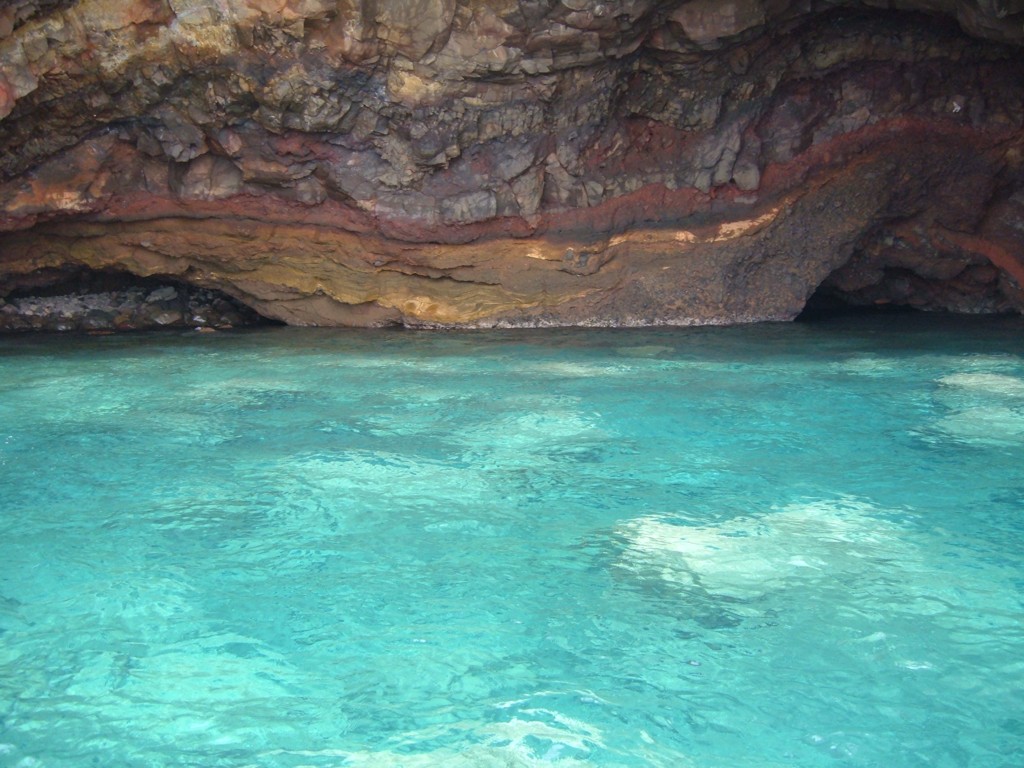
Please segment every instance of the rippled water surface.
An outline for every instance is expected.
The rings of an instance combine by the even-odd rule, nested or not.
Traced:
[[[653,766],[711,768],[786,766],[1024,766],[1024,325],[1015,320],[901,318],[717,329],[431,333],[273,329],[235,334],[0,339],[0,766],[259,766]]]

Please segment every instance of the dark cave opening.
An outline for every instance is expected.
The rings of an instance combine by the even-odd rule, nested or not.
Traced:
[[[976,257],[941,258],[934,254],[900,254],[898,265],[867,251],[861,251],[825,278],[808,299],[797,321],[814,321],[840,316],[898,314],[921,312],[974,315],[1020,314],[1020,288],[1012,277],[986,260]]]
[[[0,331],[103,332],[193,328],[199,330],[217,330],[280,324],[260,315],[250,307],[221,291],[197,285],[176,277],[163,275],[141,276],[122,270],[96,270],[83,268],[45,269],[5,281],[8,292],[0,298]]]
[[[920,314],[922,310],[909,304],[885,302],[877,303],[856,303],[837,292],[827,288],[820,288],[808,299],[803,309],[793,321],[800,323],[809,323],[834,319],[867,316],[881,317]]]

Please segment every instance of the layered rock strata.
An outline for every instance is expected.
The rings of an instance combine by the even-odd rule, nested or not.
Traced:
[[[1024,0],[865,2],[765,0],[560,0],[16,0],[0,11],[0,295],[72,269],[122,270],[222,291],[265,316],[294,324],[452,326],[688,324],[790,319],[820,290],[859,304],[891,302],[968,312],[1024,310]]]

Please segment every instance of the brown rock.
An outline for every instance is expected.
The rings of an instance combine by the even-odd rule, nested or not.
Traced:
[[[306,324],[512,325],[730,322],[793,317],[819,287],[853,302],[896,301],[961,311],[1024,309],[1024,56],[1024,6],[1014,0],[907,0],[808,4],[779,0],[567,0],[548,2],[497,0],[220,0],[19,0],[0,15],[0,297],[57,280],[67,269],[120,270],[220,289],[270,317]],[[236,322],[224,315],[201,315],[206,326]],[[132,313],[117,309],[111,324],[123,326]],[[20,304],[25,326],[38,321]]]
[[[719,41],[739,34],[751,28],[764,24],[766,20],[766,10],[761,0],[689,0],[668,17],[680,25],[685,35],[700,47],[717,47]]]

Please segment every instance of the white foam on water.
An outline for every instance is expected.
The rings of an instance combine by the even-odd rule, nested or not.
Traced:
[[[957,411],[939,420],[934,424],[934,428],[951,438],[965,442],[991,446],[1010,445],[1020,445],[1024,440],[1024,409],[1001,406],[980,406]]]
[[[347,753],[344,765],[365,768],[392,767],[413,768],[441,766],[459,768],[531,768],[556,764],[560,766],[583,766],[592,764],[588,757],[594,750],[606,747],[600,729],[583,721],[548,709],[522,710],[523,715],[535,715],[536,719],[513,717],[506,721],[493,723],[462,723],[455,729],[457,733],[430,728],[404,734],[400,740],[410,749],[419,744],[435,743],[440,739],[469,745],[458,750],[447,747],[419,752],[406,751],[400,752],[390,749]]]
[[[945,414],[932,423],[929,430],[938,437],[981,446],[1015,446],[1024,442],[1024,378],[998,372],[973,370],[969,368],[936,379],[939,386],[933,396]]]
[[[475,745],[462,749],[440,749],[428,752],[405,754],[387,751],[349,753],[343,765],[364,768],[478,768],[532,768],[552,765],[553,761],[523,753],[513,746],[499,747]],[[557,760],[559,766],[590,765],[589,760],[563,757]]]
[[[287,478],[323,499],[344,500],[357,492],[361,494],[372,493],[385,495],[390,501],[438,498],[468,500],[485,497],[489,490],[486,480],[477,470],[470,468],[460,469],[444,463],[421,460],[400,454],[368,451],[348,451],[333,457],[313,456],[287,462],[282,479],[289,495],[301,489],[291,487]]]
[[[938,380],[943,385],[971,391],[981,394],[1013,398],[1024,398],[1024,379],[1000,373],[982,372],[962,372],[943,377]]]
[[[531,364],[521,369],[535,376],[545,376],[561,378],[602,378],[624,376],[633,374],[636,370],[636,366],[628,363],[595,363],[568,361],[544,361]],[[645,369],[649,366],[644,365]]]
[[[901,373],[901,368],[898,362],[892,358],[871,356],[853,357],[829,365],[828,370],[835,373],[844,373],[870,377],[882,377]]]
[[[499,430],[492,438],[494,442],[507,446],[537,443],[558,442],[586,435],[595,431],[594,418],[575,410],[559,407],[539,410],[500,420],[494,427]]]
[[[673,355],[675,351],[674,347],[659,345],[639,345],[635,346],[629,346],[619,347],[614,350],[616,354],[626,357],[655,358],[665,355]]]
[[[619,530],[628,543],[619,566],[643,577],[653,575],[669,583],[703,590],[711,594],[748,600],[781,588],[794,581],[832,578],[844,572],[858,572],[870,568],[871,559],[906,560],[914,553],[900,538],[900,528],[880,517],[878,508],[853,500],[792,505],[757,517],[741,517],[716,526],[683,526],[658,516],[641,517],[624,523]]]
[[[460,429],[452,434],[452,438],[465,446],[468,455],[478,459],[500,463],[516,462],[532,456],[532,452],[606,438],[607,434],[601,425],[601,415],[585,409],[585,403],[578,397],[512,396],[503,401],[503,409],[496,418]]]
[[[902,660],[896,665],[902,668],[913,671],[927,671],[934,670],[935,666],[931,663],[926,661],[906,660]]]
[[[593,747],[605,747],[600,729],[576,718],[570,717],[554,710],[542,708],[522,709],[523,714],[535,716],[539,719],[527,720],[514,717],[506,722],[491,724],[482,728],[482,732],[491,734],[501,740],[507,739],[516,744],[521,744],[527,738],[546,740],[581,750],[588,750]]]
[[[965,357],[961,356],[942,356],[932,360],[937,364],[942,365],[953,363],[962,369],[971,370],[977,369],[986,372],[995,369],[1019,369],[1024,360],[1022,357],[1010,354],[993,355],[989,354],[976,354]]]
[[[870,643],[877,643],[886,640],[887,636],[885,632],[878,631],[859,639],[857,642]]]

